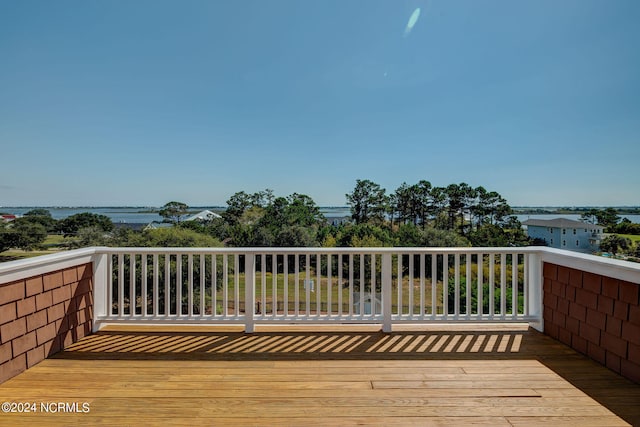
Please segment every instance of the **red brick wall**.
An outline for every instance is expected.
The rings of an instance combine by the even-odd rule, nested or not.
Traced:
[[[545,333],[606,366],[612,370],[640,384],[640,285],[545,262],[544,267],[544,325]]]
[[[0,383],[20,373],[51,355],[91,333],[93,308],[92,289],[92,263],[57,271],[15,282],[0,284]]]

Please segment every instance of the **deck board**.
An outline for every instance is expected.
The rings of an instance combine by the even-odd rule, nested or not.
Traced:
[[[362,327],[352,327],[347,331],[325,327],[313,333],[302,329],[266,330],[248,336],[234,329],[164,328],[111,328],[91,336],[0,385],[0,402],[40,402],[89,403],[89,413],[0,413],[0,424],[21,425],[282,425],[383,425],[387,426],[516,425],[560,426],[565,425],[640,425],[640,387],[598,365],[548,337],[523,327],[467,329],[458,327],[415,330],[409,328],[387,335]]]

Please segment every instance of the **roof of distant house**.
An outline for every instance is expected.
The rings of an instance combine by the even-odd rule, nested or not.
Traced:
[[[203,220],[211,220],[217,218],[221,218],[221,216],[220,215],[209,210],[205,210],[186,218],[184,221]]]
[[[603,226],[580,221],[572,220],[564,218],[556,218],[551,220],[533,219],[529,219],[522,222],[523,225],[532,226],[536,226],[556,228],[575,228],[598,229],[603,228]]]

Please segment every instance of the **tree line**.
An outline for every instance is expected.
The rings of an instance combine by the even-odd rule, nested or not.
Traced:
[[[168,247],[185,246],[282,247],[349,247],[418,246],[433,247],[484,246],[489,247],[522,246],[534,244],[526,235],[506,199],[496,192],[462,183],[439,187],[425,180],[412,184],[403,183],[391,193],[371,180],[357,180],[353,190],[344,195],[351,214],[349,220],[330,223],[322,214],[319,207],[311,197],[297,193],[286,196],[278,196],[270,189],[253,193],[237,192],[226,201],[227,207],[220,218],[201,221],[184,221],[190,207],[183,202],[171,201],[160,208],[159,213],[173,227],[138,231],[115,227],[107,216],[83,212],[56,222],[45,209],[34,209],[11,223],[0,225],[0,252],[9,248],[37,249],[48,234],[63,234],[65,238],[63,245],[70,248],[99,245],[133,247],[163,246]],[[613,208],[603,210],[594,210],[583,213],[583,220],[599,223],[611,230],[633,230],[640,225],[620,220]]]

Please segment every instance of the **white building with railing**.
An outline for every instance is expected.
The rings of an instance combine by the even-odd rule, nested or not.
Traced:
[[[545,242],[547,246],[555,248],[587,253],[592,253],[599,250],[599,245],[602,238],[603,226],[564,218],[550,219],[552,220],[533,219],[529,219],[521,223],[527,227],[527,232],[529,237],[535,239],[539,239]]]

